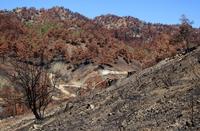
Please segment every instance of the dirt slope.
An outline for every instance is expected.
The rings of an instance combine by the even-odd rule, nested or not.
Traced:
[[[159,63],[155,66],[144,70],[127,78],[120,81],[114,85],[100,92],[96,90],[93,92],[83,97],[77,98],[68,102],[65,110],[61,110],[50,117],[41,122],[37,122],[28,125],[22,128],[18,127],[18,130],[76,130],[120,130],[200,130],[200,81],[200,48],[191,53],[182,56],[178,56],[173,59],[166,60]],[[12,130],[16,129],[17,125],[9,128]]]

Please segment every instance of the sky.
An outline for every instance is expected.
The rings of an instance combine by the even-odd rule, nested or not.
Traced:
[[[0,8],[1,10],[5,9],[10,10],[17,7],[34,7],[38,9],[41,8],[50,8],[54,6],[62,6],[71,10],[75,12],[77,12],[86,16],[90,18],[94,18],[96,16],[108,14],[113,14],[121,16],[132,16],[138,18],[147,22],[157,23],[170,24],[176,24],[180,23],[180,15],[185,14],[190,20],[194,22],[193,26],[199,28],[200,26],[200,0],[0,0]]]

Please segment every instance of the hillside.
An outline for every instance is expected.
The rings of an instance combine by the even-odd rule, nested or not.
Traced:
[[[181,35],[182,29],[181,25],[167,25],[159,23],[152,24],[138,19],[130,16],[120,17],[115,15],[109,14],[108,15],[104,15],[96,17],[94,20],[94,22],[101,25],[105,28],[111,31],[113,37],[132,47],[134,50],[134,58],[142,63],[144,67],[148,67],[167,57],[172,56],[177,53],[178,50],[180,50],[185,47],[183,40],[180,35]],[[199,32],[200,34],[199,29],[193,29],[194,32],[190,34],[190,40],[191,46],[198,45],[199,38],[198,36]],[[188,18],[186,22],[189,22]]]
[[[10,104],[6,104],[4,99],[2,99],[7,93],[12,95],[13,97],[18,91],[13,90],[12,82],[9,82],[6,77],[6,71],[10,71],[8,60],[13,58],[25,62],[38,64],[41,63],[40,58],[43,56],[42,64],[47,68],[49,73],[57,74],[61,75],[57,88],[57,93],[55,99],[58,100],[78,95],[77,90],[82,90],[79,92],[86,92],[92,89],[92,85],[102,86],[97,84],[101,81],[104,89],[108,76],[102,76],[101,71],[102,69],[121,72],[127,71],[141,70],[141,63],[133,58],[133,49],[129,46],[118,40],[112,37],[110,31],[103,28],[100,25],[96,24],[91,20],[77,13],[71,12],[70,10],[59,7],[55,7],[50,9],[43,9],[37,10],[33,8],[17,8],[11,11],[0,11],[0,71],[1,84],[0,87],[1,92],[0,97],[2,100],[0,107],[4,107],[7,113],[0,112],[0,118],[11,116],[15,114]],[[21,114],[24,109],[17,109],[17,114]],[[118,79],[122,76],[116,77]],[[117,79],[112,77],[111,79]],[[68,91],[68,95],[66,95]],[[77,87],[79,88],[72,88]]]
[[[200,48],[194,52],[184,56],[177,57],[162,64],[162,62],[155,66],[147,69],[119,82],[114,86],[109,87],[104,91],[88,95],[88,96],[72,101],[72,106],[64,113],[54,116],[55,120],[41,128],[51,130],[55,129],[84,130],[130,130],[128,129],[135,130],[147,129],[162,130],[160,129],[169,130],[198,130],[200,127],[200,118],[199,113],[200,109],[199,104],[200,92],[199,88],[200,70],[199,62],[200,58]],[[193,124],[192,126],[191,117],[193,117]],[[193,109],[193,115],[192,112],[192,107]]]
[[[122,58],[127,64],[131,64],[131,62],[136,60],[141,64],[143,68],[148,67],[167,57],[172,56],[181,50],[186,48],[184,41],[183,34],[181,34],[182,27],[179,25],[174,25],[154,24],[145,22],[133,17],[128,16],[126,17],[121,17],[113,15],[109,15],[99,16],[93,19],[90,19],[78,13],[75,13],[62,7],[54,7],[50,9],[41,9],[37,10],[34,8],[17,8],[11,11],[0,11],[0,28],[1,40],[0,38],[1,55],[21,56],[29,53],[21,50],[37,43],[37,46],[34,46],[34,51],[39,52],[37,48],[46,47],[45,53],[48,54],[47,62],[60,61],[70,62],[73,67],[76,63],[78,65],[87,61],[93,62],[97,64],[107,64],[111,65],[118,62],[118,59]],[[199,45],[200,37],[199,39],[200,30],[194,28],[188,27],[190,31],[189,42],[194,46]],[[29,57],[34,56],[31,53]],[[32,40],[28,40],[31,36]]]
[[[186,55],[178,56],[163,61],[152,67],[148,68],[129,77],[119,81],[114,85],[109,87],[103,91],[95,90],[85,96],[73,99],[67,102],[66,106],[45,119],[46,120],[36,122],[28,120],[26,120],[16,125],[12,125],[4,129],[9,130],[17,129],[20,130],[84,130],[200,130],[200,115],[199,117],[200,109],[199,103],[200,101],[200,90],[199,86],[200,74],[200,47],[198,49]]]
[[[199,86],[200,72],[199,68],[200,56],[200,30],[191,26],[190,21],[186,18],[182,20],[180,25],[169,25],[148,23],[133,17],[129,16],[122,17],[110,14],[95,17],[94,19],[90,19],[78,13],[76,13],[62,7],[55,7],[47,9],[24,8],[18,8],[8,11],[4,10],[0,11],[0,120],[0,128],[6,130],[34,130],[37,128],[44,130],[62,130],[66,129],[71,130],[136,130],[140,129],[167,130],[198,130],[200,121],[199,112]],[[16,75],[15,67],[11,67],[14,59],[18,62],[16,66],[27,64],[32,67],[41,67],[45,69],[46,83],[52,87],[54,80],[57,79],[53,96],[50,104],[46,112],[47,118],[42,121],[35,121],[30,113],[25,102],[17,103],[15,99],[20,98],[23,93],[20,87],[21,85],[10,79],[9,73]],[[34,76],[34,70],[33,74],[25,73],[26,77]],[[26,85],[35,85],[27,79]],[[26,71],[27,68],[22,67],[22,71]],[[67,103],[67,108],[65,109],[65,103]]]

